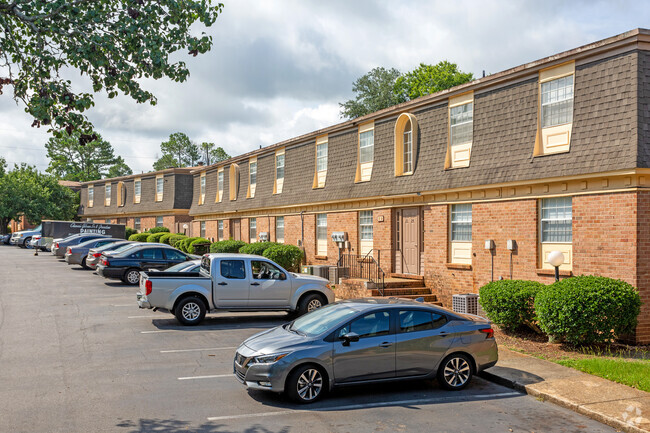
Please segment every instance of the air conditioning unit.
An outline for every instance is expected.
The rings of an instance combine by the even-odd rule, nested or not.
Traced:
[[[329,266],[325,265],[316,265],[312,266],[313,271],[313,275],[328,279],[329,279]]]
[[[462,313],[467,314],[478,315],[478,300],[479,294],[469,293],[467,294],[456,294],[452,296],[452,308],[454,312]]]
[[[340,275],[339,269],[341,268],[334,266],[330,267],[329,268],[329,279],[330,283],[334,284],[338,284],[339,282]]]

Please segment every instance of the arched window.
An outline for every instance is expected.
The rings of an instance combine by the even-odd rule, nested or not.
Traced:
[[[412,175],[416,165],[417,145],[417,120],[415,116],[409,113],[402,113],[398,118],[395,127],[395,176]]]

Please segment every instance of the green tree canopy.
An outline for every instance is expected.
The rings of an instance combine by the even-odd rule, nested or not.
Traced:
[[[205,28],[213,25],[224,5],[207,0],[1,0],[0,7],[0,95],[4,86],[12,86],[14,99],[23,103],[27,112],[34,117],[34,126],[47,125],[58,135],[64,128],[69,133],[81,129],[84,133],[81,137],[82,141],[88,139],[92,126],[83,113],[94,104],[93,94],[73,88],[71,81],[62,77],[60,71],[75,69],[90,80],[93,92],[106,91],[111,99],[121,91],[140,103],[156,103],[156,97],[139,85],[142,78],[159,79],[165,76],[180,83],[187,79],[189,71],[184,61],[171,61],[173,53],[186,50],[194,56],[208,52],[212,45],[212,38],[199,30],[195,24],[201,23]]]
[[[400,103],[394,92],[394,88],[397,80],[401,75],[399,70],[393,68],[387,69],[378,66],[355,81],[352,88],[356,94],[355,98],[339,104],[341,108],[341,117],[348,118],[356,118],[388,107]]]
[[[200,152],[198,146],[190,140],[188,136],[181,132],[177,132],[170,135],[168,140],[162,143],[160,148],[162,153],[162,157],[154,163],[154,169],[157,170],[174,167],[183,167],[194,166],[200,158]]]
[[[13,169],[0,176],[0,233],[5,233],[10,220],[16,220],[22,216],[32,223],[40,223],[42,219],[49,219],[70,220],[76,216],[79,203],[79,195],[68,188],[60,185],[53,176],[39,173],[34,167],[24,164],[15,165]]]
[[[356,94],[355,98],[339,104],[341,108],[340,117],[351,119],[362,116],[391,106],[446,89],[471,81],[474,76],[470,73],[464,73],[458,69],[457,64],[446,61],[442,61],[435,65],[420,64],[418,68],[402,75],[397,69],[386,69],[382,67],[375,68],[355,81],[353,85],[353,90]]]
[[[111,178],[131,175],[133,172],[131,168],[126,164],[124,160],[121,156],[117,156],[115,160],[113,165],[110,167],[106,176],[107,178]]]
[[[110,143],[104,140],[98,134],[96,139],[83,145],[79,143],[80,132],[75,132],[71,135],[64,133],[59,136],[51,137],[45,145],[50,162],[46,171],[60,179],[84,182],[99,179],[107,176],[112,178],[111,173],[119,173],[132,174],[131,170],[125,163],[121,156],[115,156],[113,147]]]
[[[395,93],[400,103],[434,93],[471,81],[473,78],[473,74],[460,71],[455,63],[451,63],[447,61],[442,61],[435,65],[429,65],[421,63],[418,68],[404,74],[397,79],[395,85]]]
[[[214,143],[208,142],[203,142],[200,146],[201,153],[203,158],[206,165],[210,165],[230,158],[230,155],[221,147],[217,147]]]

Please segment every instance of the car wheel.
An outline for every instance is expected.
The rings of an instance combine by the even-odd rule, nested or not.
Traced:
[[[205,316],[206,312],[206,306],[202,299],[194,296],[190,296],[181,300],[176,307],[174,313],[177,319],[181,324],[191,326],[199,324]]]
[[[326,382],[325,377],[321,369],[313,365],[305,365],[299,367],[291,373],[287,380],[287,384],[285,390],[289,398],[295,402],[302,404],[306,404],[315,402],[321,398],[326,392]]]
[[[451,355],[444,359],[439,368],[437,374],[437,380],[441,387],[448,390],[460,390],[466,387],[469,383],[473,375],[472,367],[472,363],[467,355],[461,353],[457,353]]]
[[[298,315],[302,316],[307,313],[315,310],[321,307],[326,304],[326,302],[323,297],[319,294],[314,293],[303,297],[300,301],[297,309]]]
[[[131,285],[135,285],[139,283],[140,277],[140,271],[136,269],[130,269],[125,272],[124,277],[124,282]]]
[[[90,268],[91,267],[87,266],[86,259],[87,261],[87,257],[84,257],[81,262],[81,266],[84,270],[85,269],[89,270]]]
[[[27,237],[23,242],[22,247],[25,248],[30,249],[33,247],[30,244],[32,238],[31,237]]]

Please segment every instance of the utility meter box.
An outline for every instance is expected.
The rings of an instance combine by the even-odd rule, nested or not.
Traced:
[[[342,243],[346,241],[347,241],[347,232],[332,232],[331,237],[332,241],[336,243]]]
[[[267,232],[260,232],[258,237],[261,242],[267,242],[269,239],[269,233]]]

